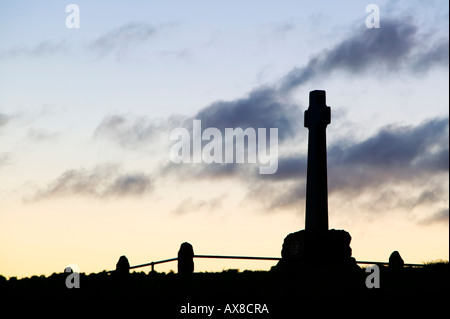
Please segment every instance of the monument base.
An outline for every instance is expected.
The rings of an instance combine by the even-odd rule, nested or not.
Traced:
[[[293,280],[299,280],[305,287],[322,290],[326,290],[333,286],[334,288],[355,290],[354,289],[362,286],[361,269],[352,256],[352,250],[350,246],[351,238],[350,234],[343,230],[337,230],[333,229],[322,232],[316,232],[308,230],[302,230],[289,234],[284,240],[281,253],[282,258],[272,270],[286,275]]]
[[[350,234],[344,230],[338,230],[332,229],[322,232],[318,232],[307,230],[302,230],[289,234],[284,240],[281,253],[282,257],[276,267],[283,269],[295,269],[299,267],[358,267],[354,258],[352,258],[352,250],[350,246],[351,238]]]

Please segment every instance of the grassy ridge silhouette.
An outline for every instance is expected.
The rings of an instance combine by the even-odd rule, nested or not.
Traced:
[[[416,300],[439,303],[449,297],[449,261],[438,261],[425,264],[423,267],[406,267],[400,271],[380,265],[380,288],[369,289],[364,285],[368,274],[362,267],[358,284],[350,284],[343,281],[339,273],[320,267],[304,273],[290,274],[274,271],[240,271],[231,269],[218,273],[197,273],[182,275],[174,273],[142,272],[133,272],[124,276],[117,276],[113,273],[104,272],[88,274],[80,273],[80,288],[68,289],[65,284],[68,273],[55,273],[49,276],[35,276],[19,279],[12,277],[8,279],[0,275],[0,294],[6,298],[26,300],[85,300],[145,300],[156,306],[164,306],[175,312],[179,311],[180,306],[188,302],[198,304],[251,303],[267,304],[273,312],[292,311],[298,304],[311,300],[349,300],[363,302],[368,300],[380,302],[392,302]]]

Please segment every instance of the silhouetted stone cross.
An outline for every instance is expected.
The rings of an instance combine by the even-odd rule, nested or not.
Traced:
[[[307,172],[306,206],[305,223],[305,229],[308,230],[320,232],[328,230],[328,212],[327,189],[327,164],[326,141],[326,126],[331,123],[331,111],[330,107],[326,106],[326,92],[317,90],[310,92],[310,104],[308,110],[305,111],[304,124],[309,130],[308,149]]]

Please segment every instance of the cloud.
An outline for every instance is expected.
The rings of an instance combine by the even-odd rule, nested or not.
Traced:
[[[288,137],[293,137],[297,135],[302,118],[300,107],[290,100],[287,93],[315,78],[338,70],[358,74],[375,67],[377,70],[384,69],[387,73],[406,69],[414,71],[420,70],[425,71],[436,65],[448,65],[448,39],[442,39],[429,43],[423,35],[418,33],[419,27],[414,24],[412,20],[394,19],[384,18],[382,28],[376,29],[370,29],[363,27],[330,49],[326,49],[312,57],[304,67],[293,69],[280,79],[279,83],[255,88],[244,97],[228,101],[216,101],[205,107],[191,118],[187,118],[183,127],[189,127],[194,119],[201,119],[203,127],[216,127],[222,131],[227,127],[255,128],[262,127],[268,128],[276,126],[279,130],[279,137],[281,141]],[[140,123],[136,123],[135,127],[128,130],[136,130],[137,136],[145,137],[151,131],[150,127],[144,128]],[[123,136],[118,138],[123,141]]]
[[[38,142],[53,141],[59,138],[61,134],[62,133],[54,132],[50,132],[44,129],[29,128],[27,132],[27,138],[34,142]]]
[[[177,164],[170,162],[159,169],[158,176],[163,178],[169,176],[176,176],[177,179],[185,181],[190,180],[194,181],[205,180],[215,181],[234,178],[240,180],[251,177],[253,170],[257,170],[256,166],[253,166],[249,164],[225,163],[215,163],[207,164],[201,163],[197,164]]]
[[[86,52],[95,54],[102,58],[110,55],[114,55],[118,58],[122,58],[133,49],[146,43],[157,35],[177,25],[176,23],[167,23],[156,26],[142,22],[130,22],[106,32],[88,42],[82,47]],[[36,44],[17,44],[0,51],[0,60],[21,57],[52,57],[58,54],[65,54],[69,53],[71,48],[65,40],[49,39],[45,39]],[[161,53],[178,58],[186,58],[190,57],[191,53],[189,49],[171,51],[166,50]]]
[[[188,60],[192,58],[192,53],[191,49],[187,48],[182,48],[184,49],[172,50],[164,50],[159,52],[158,55],[162,57],[167,57],[181,60],[184,59]]]
[[[306,190],[306,179],[301,179],[286,181],[276,181],[268,179],[265,182],[264,180],[252,179],[249,186],[249,190],[246,195],[246,199],[259,204],[262,210],[269,212],[275,212],[279,209],[287,208],[296,210],[301,209],[304,205]]]
[[[273,32],[278,34],[280,33],[284,33],[292,31],[296,28],[296,23],[291,19],[288,20],[283,22],[284,23],[279,24],[274,27]]]
[[[76,195],[97,198],[123,197],[130,196],[140,196],[151,191],[152,185],[150,176],[142,172],[130,173],[122,173],[117,165],[100,165],[90,170],[82,169],[74,169],[65,171],[59,176],[45,187],[36,191],[30,201],[34,201],[56,197],[60,197]]]
[[[328,166],[333,169],[329,172],[330,178],[329,185],[331,190],[354,188],[359,189],[367,184],[374,183],[382,177],[384,181],[389,180],[409,179],[420,175],[447,172],[449,168],[448,159],[448,147],[449,141],[448,137],[449,123],[448,118],[434,118],[416,126],[400,126],[388,125],[382,128],[375,134],[362,141],[354,141],[342,138],[328,146],[327,154]],[[260,177],[266,180],[292,180],[306,177],[307,159],[307,154],[292,154],[279,157],[278,168],[276,174]]]
[[[421,72],[426,71],[436,66],[444,66],[448,67],[449,63],[449,38],[441,38],[432,44],[422,52],[416,56],[414,61],[412,62],[412,66],[415,71]]]
[[[262,34],[260,42],[264,45],[268,44],[272,44],[276,41],[279,41],[285,38],[289,35],[294,33],[295,29],[298,27],[297,22],[293,19],[286,19],[285,21],[281,21],[274,23],[268,23],[262,26]]]
[[[113,140],[121,146],[125,148],[135,148],[140,146],[153,140],[153,138],[163,130],[163,125],[167,124],[143,117],[133,117],[125,115],[115,114],[106,116],[97,127],[94,134],[94,138],[108,138]]]
[[[416,126],[387,126],[383,128],[375,135],[361,142],[353,144],[345,149],[343,145],[348,143],[348,141],[343,141],[331,148],[331,164],[361,165],[375,167],[382,169],[401,169],[407,167],[417,170],[425,169],[434,170],[439,170],[443,168],[448,171],[448,165],[442,168],[442,158],[448,150],[448,118],[435,118]],[[427,162],[429,165],[422,165]]]
[[[248,186],[247,198],[256,199],[268,209],[299,206],[305,197],[306,163],[306,154],[294,153],[291,142],[302,134],[303,113],[301,108],[288,93],[323,75],[339,71],[361,76],[364,72],[424,72],[435,66],[448,66],[448,38],[425,37],[420,27],[411,20],[384,18],[381,29],[360,28],[336,45],[316,54],[302,67],[291,69],[278,83],[255,88],[243,97],[228,101],[218,100],[201,109],[192,116],[177,117],[175,122],[172,118],[157,124],[145,118],[133,120],[119,116],[107,116],[96,130],[96,136],[108,136],[124,147],[151,140],[160,127],[168,129],[178,126],[192,129],[192,119],[202,120],[202,128],[215,127],[223,132],[225,128],[268,128],[275,127],[279,129],[280,148],[284,147],[285,153],[280,153],[277,172],[272,175],[259,175],[257,169],[249,164],[198,164],[194,165],[169,163],[161,168],[158,177],[172,174],[181,180],[188,178],[201,179],[236,178]],[[366,198],[366,211],[377,211],[399,207],[410,209],[423,205],[441,203],[443,198],[448,198],[444,191],[448,188],[444,178],[448,173],[448,117],[431,119],[414,126],[387,125],[365,140],[354,140],[341,137],[328,147],[328,178],[330,195],[349,201]],[[404,192],[410,188],[419,189],[426,188],[431,192]],[[185,202],[185,207],[196,206],[194,202]],[[181,204],[179,211],[184,212]]]
[[[234,128],[238,127],[245,129],[250,127],[255,128],[279,128],[278,133],[280,140],[296,135],[299,124],[302,120],[302,114],[298,106],[285,100],[277,91],[270,87],[262,87],[253,90],[245,97],[230,101],[217,101],[202,109],[190,119],[187,120],[188,125],[194,119],[202,120],[202,127],[213,127],[217,128],[223,132],[225,128]]]
[[[9,119],[9,116],[5,115],[7,114],[0,113],[0,127],[4,126],[8,123]]]
[[[448,134],[449,127],[448,118],[434,118],[417,125],[387,125],[365,139],[357,141],[341,137],[328,147],[328,187],[329,195],[342,201],[356,205],[364,212],[385,212],[400,208],[410,211],[416,208],[447,205],[448,197],[448,173],[449,169],[448,158],[449,149]],[[260,175],[255,167],[249,164],[169,164],[163,167],[159,177],[170,175],[180,180],[205,180],[233,179],[247,186],[246,199],[259,204],[264,211],[276,211],[283,208],[301,210],[304,204],[306,194],[307,154],[280,153],[277,172],[272,175]],[[182,212],[182,204],[178,209]],[[350,137],[358,134],[349,134]]]
[[[171,213],[176,215],[180,215],[192,212],[197,212],[201,210],[208,210],[210,211],[220,207],[223,197],[219,196],[210,200],[195,200],[191,198],[186,199],[180,202],[180,203]]]
[[[289,180],[302,178],[306,178],[307,172],[307,158],[306,154],[300,154],[296,155],[289,155],[280,157],[278,161],[278,169],[276,173],[271,175],[266,176],[265,179],[274,180]]]
[[[432,215],[426,218],[421,221],[422,224],[427,225],[439,223],[441,223],[448,226],[449,222],[449,208],[447,207],[448,208],[444,208],[437,211]]]
[[[240,99],[228,101],[215,101],[192,116],[173,116],[164,120],[156,120],[145,117],[134,117],[126,115],[114,114],[104,117],[95,130],[94,137],[110,139],[124,148],[137,148],[163,138],[167,140],[171,130],[177,127],[187,128],[193,137],[192,130],[193,120],[201,120],[202,129],[210,127],[218,128],[224,136],[226,128],[234,128],[239,127],[243,129],[250,128],[278,128],[278,134],[280,141],[295,137],[301,127],[302,119],[302,112],[298,106],[282,99],[272,88],[262,87],[253,91],[247,96]],[[212,165],[219,170],[230,169],[230,165]],[[205,166],[206,170],[210,170],[210,166]],[[266,135],[268,139],[268,129]]]
[[[7,153],[0,153],[0,169],[8,164],[10,160],[10,155]]]
[[[448,118],[435,118],[415,126],[397,126],[389,125],[382,128],[372,136],[362,141],[354,141],[343,139],[338,140],[328,147],[328,190],[330,195],[348,198],[353,201],[360,197],[370,195],[370,200],[365,207],[369,211],[395,208],[400,207],[411,209],[418,206],[444,202],[448,197],[448,184],[444,181],[448,178],[449,164],[448,160],[449,152],[448,141],[449,122]],[[272,175],[263,176],[255,174],[252,180],[253,186],[249,194],[253,198],[258,197],[259,191],[266,198],[265,208],[272,209],[299,205],[306,197],[305,187],[307,164],[307,154],[294,155],[282,156],[278,162],[278,171]],[[418,193],[403,190],[411,187],[426,190]]]
[[[10,160],[10,155],[11,154],[2,152],[1,154],[0,152],[0,169],[8,164]],[[2,129],[2,128],[6,126],[10,119],[10,116],[7,115],[3,113],[0,113],[0,134]]]
[[[109,196],[112,195],[117,196],[142,195],[150,189],[151,185],[150,178],[148,175],[140,173],[130,173],[117,176],[114,181],[107,189],[104,193]]]
[[[154,26],[147,23],[137,22],[131,22],[107,32],[100,36],[90,43],[89,48],[95,51],[101,56],[105,56],[112,54],[122,55],[131,48],[144,43],[154,36],[157,32],[158,29]]]
[[[377,29],[360,28],[332,48],[323,50],[311,58],[305,66],[293,69],[280,79],[278,83],[255,88],[243,97],[228,101],[218,100],[203,108],[191,117],[185,117],[181,127],[191,128],[193,119],[202,120],[202,127],[215,127],[222,131],[228,127],[233,128],[240,127],[244,129],[249,127],[258,128],[278,128],[280,141],[297,136],[303,120],[302,111],[298,103],[293,102],[288,93],[294,89],[306,84],[310,81],[325,74],[329,75],[335,71],[345,71],[354,74],[360,74],[371,69],[383,70],[387,72],[395,72],[407,70],[415,72],[420,69],[422,73],[435,65],[448,66],[448,56],[445,45],[449,40],[440,38],[436,41],[419,32],[419,27],[411,20],[385,17],[381,28]],[[158,126],[144,118],[133,122],[125,121],[118,116],[110,116],[105,118],[96,131],[97,135],[108,136],[122,145],[133,145],[138,141],[150,138]],[[129,32],[115,30],[105,38],[122,38],[120,34]],[[117,30],[134,30],[135,26],[131,24]],[[153,32],[153,28],[141,26],[136,29],[145,28],[151,28],[146,32],[142,32],[148,36]],[[169,128],[171,125],[162,125]]]
[[[9,153],[2,152],[1,154],[0,152],[0,169],[5,166],[10,162],[10,159],[11,157]],[[0,133],[2,133],[2,128],[4,128],[8,123],[10,119],[10,116],[6,114],[0,112]]]
[[[59,41],[55,40],[44,40],[35,45],[17,45],[13,46],[6,50],[0,51],[0,60],[8,58],[15,58],[24,56],[29,57],[44,57],[53,56],[56,54],[66,53],[69,49],[65,41],[63,40]]]
[[[404,69],[412,71],[425,71],[436,65],[448,66],[448,38],[438,40],[430,43],[424,35],[419,33],[419,27],[411,20],[388,18],[384,18],[381,28],[369,29],[363,26],[354,34],[345,39],[332,48],[323,51],[311,58],[305,66],[293,69],[282,79],[279,89],[283,92],[288,92],[313,79],[327,75],[337,70],[349,72],[353,74],[359,74],[376,68],[377,72],[396,72]]]

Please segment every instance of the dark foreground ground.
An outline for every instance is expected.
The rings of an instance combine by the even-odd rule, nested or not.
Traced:
[[[405,268],[399,271],[380,266],[380,288],[366,288],[368,273],[363,269],[351,278],[331,269],[324,268],[311,270],[300,274],[289,274],[277,272],[228,270],[220,273],[196,273],[186,276],[170,273],[132,273],[125,276],[118,276],[113,273],[80,274],[79,281],[80,287],[68,289],[65,284],[68,273],[55,273],[48,277],[42,276],[20,279],[0,277],[0,302],[7,306],[9,300],[20,301],[25,305],[29,301],[37,301],[44,305],[64,304],[73,305],[90,303],[111,311],[120,305],[137,305],[146,310],[141,316],[150,318],[306,318],[305,312],[314,309],[318,315],[324,313],[352,313],[361,316],[379,311],[388,311],[393,306],[405,313],[414,312],[416,308],[427,309],[429,316],[433,310],[446,309],[449,302],[449,263],[433,263],[420,268]]]

